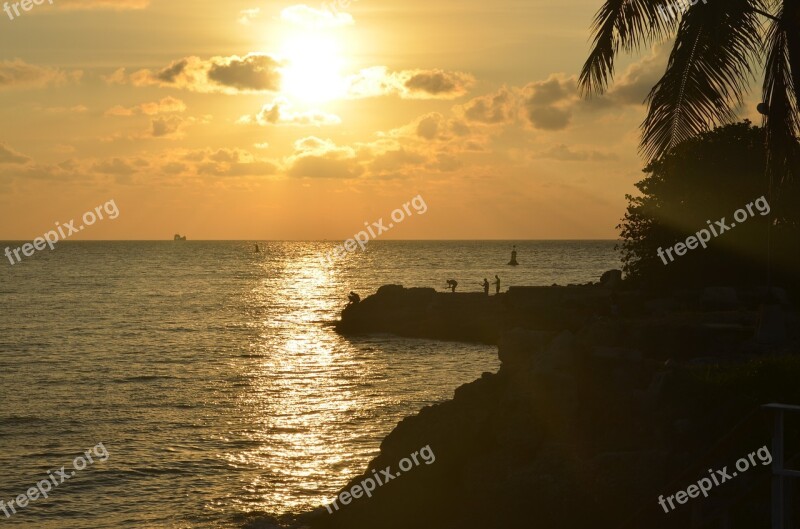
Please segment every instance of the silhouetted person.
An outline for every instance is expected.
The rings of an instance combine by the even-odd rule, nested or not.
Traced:
[[[258,244],[256,244],[255,247],[255,253],[260,253],[260,250]]]
[[[358,304],[361,300],[360,296],[356,293],[352,291],[351,291],[348,297],[349,301],[348,306],[356,304]]]
[[[484,292],[488,297],[489,293],[490,283],[489,283],[487,278],[484,278],[483,284]]]
[[[456,280],[452,279],[448,280],[447,281],[447,288],[451,288],[453,293],[455,293],[456,288],[458,284],[458,283]]]
[[[507,265],[516,266],[520,264],[517,261],[517,254],[516,247],[514,244],[511,254],[511,259]]]
[[[500,279],[498,275],[495,275],[495,279],[496,279],[495,283],[496,289],[496,294],[499,294],[501,286],[500,285]]]

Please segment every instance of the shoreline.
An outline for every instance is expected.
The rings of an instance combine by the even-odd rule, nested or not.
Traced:
[[[775,370],[791,380],[800,373],[798,344],[800,316],[783,289],[772,288],[773,305],[759,307],[766,291],[763,287],[715,287],[667,292],[645,292],[607,281],[600,284],[562,287],[513,287],[501,295],[443,293],[430,289],[386,285],[360,303],[347,307],[335,328],[345,336],[378,332],[414,337],[498,344],[501,369],[458,387],[451,400],[421,409],[417,414],[403,419],[381,444],[381,452],[361,475],[352,477],[341,490],[346,492],[371,475],[370,470],[393,464],[415,447],[430,445],[440,461],[331,515],[318,509],[297,519],[312,529],[368,529],[379,519],[383,528],[438,527],[523,529],[533,522],[560,528],[585,527],[586,523],[614,526],[635,512],[654,527],[670,527],[689,522],[688,513],[672,512],[666,526],[657,502],[648,498],[733,426],[757,399],[800,400],[800,390],[761,374],[750,376],[749,369]],[[737,397],[724,406],[714,402],[728,391],[745,392],[749,384],[764,396]],[[733,389],[709,383],[708,376],[733,377],[747,370]],[[743,486],[755,488],[761,474],[742,478]],[[725,458],[718,454],[701,464],[713,465]],[[766,440],[750,431],[747,439]],[[734,509],[734,503],[724,499],[725,508]],[[691,395],[707,395],[693,402]]]

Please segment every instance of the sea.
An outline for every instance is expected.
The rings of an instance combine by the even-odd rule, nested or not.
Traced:
[[[250,241],[189,242],[64,242],[13,265],[0,260],[0,502],[0,528],[240,528],[262,515],[279,516],[313,510],[331,501],[349,478],[363,471],[378,453],[381,440],[405,417],[425,406],[450,399],[457,387],[499,367],[496,346],[374,335],[344,338],[332,329],[352,290],[365,297],[386,283],[445,289],[448,278],[459,281],[458,291],[481,291],[483,279],[499,276],[503,287],[596,282],[604,271],[621,266],[614,241],[373,241],[366,248],[329,260],[325,257],[340,241],[290,242]],[[516,245],[519,267],[508,266],[512,245]],[[23,506],[15,499],[29,493],[37,498]],[[21,242],[4,242],[0,248],[21,246]]]

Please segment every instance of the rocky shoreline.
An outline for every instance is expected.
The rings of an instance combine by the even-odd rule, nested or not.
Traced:
[[[391,285],[344,310],[336,330],[345,334],[387,332],[405,336],[497,343],[501,368],[457,389],[451,401],[423,408],[417,415],[404,419],[382,442],[380,455],[344,491],[423,446],[430,445],[437,457],[435,464],[422,466],[331,514],[322,508],[301,518],[303,525],[315,529],[408,529],[512,529],[536,526],[563,529],[598,527],[695,527],[725,519],[737,521],[736,527],[762,526],[769,515],[769,468],[756,470],[708,498],[665,515],[656,501],[659,495],[673,492],[710,468],[720,468],[770,441],[759,406],[767,402],[800,403],[799,316],[785,292],[773,288],[767,306],[762,305],[767,289],[718,287],[694,291],[644,292],[606,281],[598,285],[518,288],[497,296],[446,293]]]

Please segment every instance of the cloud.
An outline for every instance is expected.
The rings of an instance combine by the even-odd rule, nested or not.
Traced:
[[[576,77],[572,76],[568,77],[563,74],[551,74],[546,80],[529,83],[522,90],[522,106],[529,122],[535,128],[552,131],[565,129],[570,122],[575,105],[579,102]]]
[[[172,137],[178,137],[182,135],[181,127],[188,121],[181,117],[173,115],[173,116],[162,117],[156,118],[152,120],[152,136],[157,138]]]
[[[0,164],[28,164],[31,160],[30,158],[20,153],[1,143],[0,144]]]
[[[247,163],[205,163],[200,165],[197,170],[199,175],[205,175],[225,177],[264,176],[269,176],[277,174],[278,170],[278,166],[272,162],[266,161],[255,161]]]
[[[194,174],[200,176],[233,177],[245,177],[249,176],[258,177],[275,175],[279,173],[279,168],[277,164],[269,160],[257,158],[251,153],[243,149],[235,148],[221,148],[216,150],[208,149],[191,151],[182,153],[177,160],[172,160],[162,166],[162,171],[172,175],[192,176]]]
[[[128,77],[125,72],[125,68],[119,68],[112,73],[106,76],[101,75],[101,78],[109,85],[121,84],[126,84],[128,81]]]
[[[259,16],[261,11],[260,8],[250,8],[252,9],[247,9],[240,11],[240,16],[238,22],[243,25],[249,25],[251,22],[253,20]]]
[[[441,172],[451,172],[461,168],[464,164],[460,158],[448,153],[438,153],[435,162],[429,165],[430,168]]]
[[[613,161],[618,159],[618,155],[611,153],[604,153],[594,150],[588,150],[574,149],[564,144],[559,144],[539,154],[537,157],[553,159],[561,161]]]
[[[671,47],[666,43],[652,49],[650,55],[644,57],[639,61],[628,66],[620,77],[606,94],[606,98],[620,104],[635,105],[642,105],[651,90],[664,74]]]
[[[187,108],[184,102],[174,97],[168,96],[157,102],[152,102],[144,103],[130,107],[125,107],[118,105],[108,109],[105,113],[106,116],[131,116],[141,114],[151,116],[166,113],[177,113],[184,112]]]
[[[409,126],[396,129],[396,135],[414,136],[421,139],[431,141],[435,140],[440,141],[449,141],[457,138],[461,138],[470,134],[470,129],[466,123],[460,119],[456,118],[448,118],[437,112],[433,112],[420,117]]]
[[[360,177],[364,172],[364,168],[359,163],[356,152],[352,147],[338,147],[330,140],[324,140],[313,136],[298,140],[295,144],[295,153],[287,159],[286,175],[294,177],[333,178],[347,179]]]
[[[353,24],[354,22],[353,17],[347,13],[334,12],[330,10],[320,10],[303,4],[299,5],[295,5],[285,8],[281,12],[281,18],[285,21],[292,23],[304,28],[314,30],[326,28],[330,28]]]
[[[437,138],[441,129],[444,118],[440,113],[432,113],[421,118],[418,122],[416,129],[417,136],[430,140]]]
[[[404,87],[413,92],[422,92],[433,96],[437,96],[441,94],[450,95],[465,89],[465,85],[471,82],[464,74],[456,73],[449,73],[438,70],[433,71],[426,71],[414,73],[405,83]]]
[[[531,82],[521,88],[503,86],[495,92],[474,98],[463,105],[455,108],[456,112],[469,122],[480,123],[488,125],[501,125],[517,123],[521,121],[537,129],[555,131],[564,129],[570,124],[574,111],[581,102],[578,95],[576,77],[560,74],[552,74],[545,80]]]
[[[516,107],[516,94],[503,85],[497,92],[483,96],[477,97],[473,99],[459,109],[463,114],[464,118],[469,121],[478,122],[486,124],[497,124],[509,122],[515,119]]]
[[[388,177],[397,176],[406,167],[419,165],[425,162],[426,158],[420,154],[409,150],[403,147],[386,151],[375,157],[368,167],[371,174],[378,177]]]
[[[277,98],[271,103],[263,106],[259,113],[254,116],[247,115],[240,118],[237,122],[242,124],[256,123],[261,126],[278,125],[314,126],[337,125],[341,123],[341,119],[337,115],[330,114],[317,110],[311,110],[303,112],[296,112],[291,110],[291,104],[284,98]]]
[[[569,123],[572,115],[571,109],[565,108],[559,108],[548,106],[534,107],[528,109],[528,117],[532,125],[536,128],[553,131],[565,129]]]
[[[19,59],[0,61],[0,90],[7,90],[33,88],[41,88],[50,85],[59,85],[71,82],[78,82],[84,73],[79,70],[68,72],[60,69],[45,67],[29,64]]]
[[[129,177],[139,170],[131,164],[131,163],[120,158],[113,158],[113,159],[95,163],[91,166],[93,171],[101,174],[113,176]]]
[[[118,70],[106,78],[106,82],[112,83],[129,82],[135,86],[155,86],[179,88],[202,93],[224,93],[228,94],[274,92],[279,90],[281,77],[279,72],[280,62],[265,54],[253,53],[245,56],[215,57],[205,60],[195,56],[187,57],[173,62],[168,66],[157,71],[146,69],[140,70],[128,76]]]
[[[405,99],[453,99],[465,95],[474,82],[474,78],[470,75],[462,72],[448,72],[440,70],[410,70],[395,72],[391,72],[384,66],[378,66],[365,69],[347,79],[347,91],[349,98],[365,98],[392,95],[397,95]]]
[[[243,58],[235,56],[227,58],[213,64],[209,70],[207,77],[221,85],[232,87],[242,91],[275,91],[279,89],[280,76],[276,69],[280,66],[279,62],[266,55],[256,54],[250,54]]]

